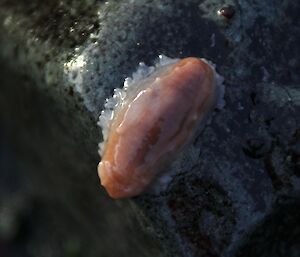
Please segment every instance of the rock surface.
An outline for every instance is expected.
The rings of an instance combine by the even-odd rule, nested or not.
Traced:
[[[0,0],[0,111],[0,120],[3,151],[13,153],[1,158],[0,183],[1,187],[0,206],[0,254],[2,248],[13,256],[17,250],[30,256],[191,256],[300,256],[300,215],[298,211],[300,192],[300,58],[300,5],[297,1],[211,0],[172,1],[168,0],[76,1]],[[214,112],[209,123],[169,168],[173,175],[169,184],[157,191],[153,189],[133,200],[112,201],[99,186],[96,169],[98,161],[97,146],[102,134],[96,123],[106,98],[110,96],[114,88],[122,86],[124,78],[131,75],[141,60],[150,66],[160,53],[173,57],[199,56],[216,62],[218,72],[225,76],[225,108]],[[233,17],[218,15],[218,10],[227,6],[234,9]],[[4,222],[2,217],[9,217],[10,221]]]

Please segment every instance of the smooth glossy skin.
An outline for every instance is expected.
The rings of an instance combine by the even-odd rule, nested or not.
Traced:
[[[163,73],[159,73],[159,77],[155,78],[126,105],[120,110],[116,114],[110,128],[102,159],[98,166],[98,172],[102,184],[112,198],[122,198],[135,196],[140,194],[144,191],[163,168],[176,154],[191,137],[196,127],[206,113],[213,107],[215,100],[215,89],[216,85],[214,71],[207,63],[197,58],[190,57],[179,61],[169,66]],[[157,76],[155,72],[149,76]]]

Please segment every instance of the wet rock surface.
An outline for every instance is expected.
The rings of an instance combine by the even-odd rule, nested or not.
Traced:
[[[229,1],[199,0],[179,1],[158,0],[124,1],[30,1],[0,1],[0,86],[1,159],[0,164],[0,249],[15,257],[18,253],[34,256],[78,256],[298,256],[300,252],[299,232],[300,150],[300,78],[299,73],[300,31],[299,4],[295,1]],[[96,169],[98,161],[97,146],[102,134],[96,123],[106,98],[111,96],[114,88],[122,86],[124,78],[129,77],[141,61],[151,66],[159,54],[175,57],[198,56],[216,62],[218,72],[224,76],[226,88],[225,96],[226,106],[212,114],[211,120],[169,167],[172,176],[169,184],[159,190],[152,189],[140,196],[129,200],[116,201],[109,199],[99,185]],[[229,10],[234,14],[229,17],[218,14],[218,10]]]

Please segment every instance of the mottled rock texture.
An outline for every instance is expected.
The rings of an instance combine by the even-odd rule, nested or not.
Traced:
[[[0,0],[0,122],[1,128],[0,187],[0,251],[7,252],[6,256],[70,256],[173,256],[195,257],[242,256],[300,256],[300,250],[300,103],[300,2],[290,0],[223,0],[203,0],[173,1],[169,0],[77,1]],[[110,96],[114,88],[122,86],[124,78],[131,75],[141,60],[152,65],[159,53],[174,57],[199,56],[210,60],[217,64],[217,70],[226,78],[225,108],[214,112],[208,125],[199,131],[193,141],[169,168],[173,176],[169,184],[159,191],[153,189],[134,199],[117,201],[111,200],[99,185],[96,168],[98,162],[97,145],[101,138],[101,132],[96,123],[106,98]],[[230,6],[234,11],[232,18],[218,15],[218,9]]]

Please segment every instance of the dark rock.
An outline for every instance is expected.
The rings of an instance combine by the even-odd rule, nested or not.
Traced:
[[[300,186],[299,150],[300,112],[300,35],[300,3],[291,0],[235,1],[196,0],[182,1],[157,0],[119,1],[52,1],[0,0],[0,54],[1,58],[0,123],[26,178],[19,192],[27,208],[19,209],[24,224],[30,224],[30,230],[19,244],[32,256],[40,256],[46,248],[50,256],[62,256],[67,253],[73,256],[276,256],[298,256],[300,252],[298,211]],[[102,133],[96,124],[106,98],[111,96],[113,89],[122,86],[124,78],[131,75],[141,60],[151,65],[159,54],[175,57],[197,56],[212,60],[226,80],[225,108],[213,112],[210,123],[196,135],[194,140],[169,168],[173,175],[171,182],[158,193],[152,190],[131,200],[112,201],[99,186],[96,169],[98,161],[97,146]],[[235,9],[234,18],[228,22],[216,12],[226,5]]]

